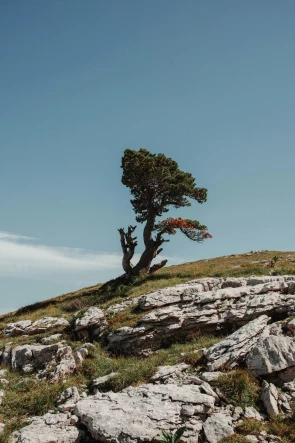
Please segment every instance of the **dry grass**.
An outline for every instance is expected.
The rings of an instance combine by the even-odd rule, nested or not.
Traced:
[[[113,284],[114,282],[109,282],[109,289],[104,285],[99,284],[94,286],[88,287],[41,302],[26,306],[12,313],[0,316],[0,329],[9,322],[25,319],[35,320],[43,316],[59,316],[66,313],[66,318],[71,318],[70,314],[78,311],[81,307],[85,307],[96,304],[104,308],[106,308],[125,299],[139,296],[150,291],[186,282],[190,280],[206,277],[245,277],[253,275],[269,275],[271,271],[274,275],[291,274],[295,274],[295,252],[264,251],[250,256],[243,254],[224,256],[207,260],[186,263],[161,269],[157,273],[139,278],[129,285]],[[273,268],[270,267],[273,257],[278,257]]]
[[[0,406],[0,422],[5,420],[6,426],[5,431],[0,437],[0,443],[6,443],[11,432],[21,427],[28,416],[41,415],[45,412],[56,407],[56,401],[59,393],[67,387],[74,385],[81,388],[85,385],[91,386],[91,382],[94,378],[106,375],[112,372],[119,372],[118,376],[110,380],[103,388],[117,391],[129,385],[136,385],[148,381],[160,365],[171,365],[184,360],[195,367],[201,364],[202,353],[193,353],[196,348],[208,347],[222,339],[210,336],[201,335],[182,343],[175,343],[167,349],[161,349],[147,358],[123,357],[110,357],[104,349],[97,343],[81,369],[64,383],[50,384],[35,382],[34,375],[27,376],[24,380],[21,374],[12,371],[8,371],[9,388],[5,389],[4,403]],[[164,268],[155,274],[139,278],[127,285],[113,281],[106,285],[96,285],[25,307],[15,312],[0,317],[0,330],[8,323],[24,319],[36,320],[44,316],[63,316],[70,321],[74,312],[94,304],[106,308],[125,299],[139,296],[150,291],[204,277],[244,277],[252,275],[266,275],[295,274],[295,252],[266,251],[250,256],[243,254],[200,261]],[[230,383],[227,387],[229,395],[235,396],[237,403],[241,400],[245,404],[254,404],[258,392],[256,383],[243,373],[242,377],[233,376]],[[123,326],[136,324],[144,314],[130,307],[117,314],[108,314],[109,332]],[[269,432],[281,436],[284,443],[295,442],[293,416],[287,419],[280,417],[272,421],[268,426]],[[237,431],[238,433],[223,441],[230,443],[244,443],[246,434],[258,432],[256,424],[246,421],[245,426]],[[53,332],[30,337],[7,338],[0,335],[0,350],[8,342],[12,342],[16,345],[38,342],[44,337],[52,334]],[[70,331],[63,330],[63,338],[70,342]],[[74,347],[82,344],[78,342],[71,342]],[[244,386],[249,382],[250,387]]]

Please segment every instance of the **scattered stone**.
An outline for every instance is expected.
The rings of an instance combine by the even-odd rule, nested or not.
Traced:
[[[203,426],[204,432],[207,439],[209,443],[217,443],[224,438],[234,433],[234,428],[233,430],[231,418],[223,414],[219,413],[215,413],[210,416],[205,422]]]
[[[68,388],[61,394],[57,402],[59,411],[62,412],[70,411],[74,409],[75,405],[80,399],[79,391],[78,390],[76,386]]]
[[[263,421],[264,419],[262,415],[253,407],[246,407],[245,410],[245,415],[244,413],[245,418],[251,418],[255,419],[259,421]]]
[[[218,378],[222,375],[223,375],[223,373],[219,371],[215,371],[217,372],[203,372],[197,375],[201,378],[201,379],[209,383],[216,380]]]
[[[2,404],[4,395],[4,391],[2,390],[0,390],[0,406]]]
[[[104,313],[100,308],[96,307],[91,307],[84,311],[80,311],[74,315],[73,320],[73,328],[74,332],[78,339],[84,340],[92,340],[99,337],[107,326],[107,322],[105,318]]]
[[[259,442],[258,438],[254,435],[248,435],[245,437],[247,441],[252,442]]]
[[[62,334],[58,333],[59,334],[54,334],[48,337],[42,338],[40,341],[40,343],[44,345],[48,345],[53,344],[57,342],[62,338]]]
[[[184,363],[182,363],[172,366],[161,366],[159,367],[157,372],[151,377],[150,381],[154,382],[160,380],[164,380],[168,378],[172,375],[174,374],[178,374],[186,370],[190,367],[189,365]]]
[[[112,378],[113,378],[120,374],[117,372],[113,372],[109,374],[108,375],[97,378],[92,381],[92,385],[94,393],[95,395],[98,391],[99,392],[100,387],[101,387]]]
[[[278,403],[277,405],[278,399],[278,392],[275,386],[271,383],[269,384],[265,379],[262,383],[262,390],[261,399],[267,411],[270,416],[274,416],[279,414]]]

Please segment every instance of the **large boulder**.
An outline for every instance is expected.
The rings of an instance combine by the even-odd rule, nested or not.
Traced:
[[[139,306],[143,309],[159,308],[142,317],[138,324],[133,327],[123,327],[108,336],[108,349],[112,352],[127,354],[147,355],[167,343],[200,331],[214,332],[218,330],[228,330],[242,326],[262,315],[273,317],[278,316],[286,316],[294,312],[295,300],[293,277],[286,276],[284,277],[253,277],[245,279],[232,279],[228,280],[214,279],[190,282],[186,284],[149,293],[139,299]],[[203,291],[206,281],[207,287]],[[208,291],[214,285],[213,289]]]
[[[193,437],[194,441],[198,441],[198,433],[202,428],[202,423],[208,416],[214,406],[215,399],[211,396],[200,392],[200,388],[195,385],[188,385],[178,386],[174,384],[147,384],[137,387],[130,387],[118,393],[99,393],[79,401],[75,406],[74,413],[87,428],[93,438],[102,442],[123,443],[136,443],[150,441],[163,430],[171,432],[184,425],[187,429],[186,438]]]
[[[207,360],[208,368],[213,371],[224,367],[232,369],[245,360],[247,354],[257,342],[262,334],[263,334],[270,319],[267,315],[263,315],[248,323],[239,329],[224,340],[214,345],[206,351],[204,354]]]
[[[265,337],[261,337],[252,348],[249,352],[246,359],[247,367],[257,376],[264,376],[270,374],[276,373],[277,376],[286,382],[291,381],[295,378],[295,337],[285,336],[280,328],[279,331],[274,331],[275,333]],[[283,378],[283,374],[287,375]],[[282,377],[279,376],[282,372]]]
[[[86,310],[80,311],[74,315],[73,322],[73,329],[75,334],[79,339],[84,340],[91,340],[99,338],[107,326],[107,322],[105,318],[104,312],[98,307],[91,307]]]
[[[63,342],[62,342],[50,345],[41,345],[37,344],[27,345],[22,345],[14,347],[10,344],[5,349],[5,361],[2,360],[2,364],[9,366],[14,369],[29,373],[37,371],[40,378],[47,378],[53,381],[63,378],[71,374],[80,366],[83,361],[83,357],[79,351],[79,349],[74,350]]]

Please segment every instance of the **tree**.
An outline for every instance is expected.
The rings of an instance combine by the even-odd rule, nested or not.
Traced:
[[[127,276],[152,273],[166,265],[167,259],[151,266],[153,260],[163,250],[162,243],[170,241],[162,236],[166,235],[174,235],[179,230],[192,241],[201,242],[205,239],[213,237],[207,231],[207,227],[194,220],[170,217],[163,220],[156,220],[168,211],[170,207],[178,208],[191,206],[189,199],[196,200],[199,204],[207,201],[207,189],[196,187],[195,180],[191,174],[179,170],[177,162],[163,154],[153,154],[144,148],[138,151],[127,149],[124,153],[121,166],[123,170],[122,183],[129,188],[133,197],[131,201],[138,223],[144,223],[143,238],[145,249],[135,267],[131,261],[134,255],[137,244],[137,237],[132,237],[137,226],[130,225],[126,232],[124,228],[118,229],[123,253],[122,265]]]

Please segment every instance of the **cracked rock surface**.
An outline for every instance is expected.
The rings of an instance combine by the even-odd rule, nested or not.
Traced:
[[[197,280],[173,287],[155,291],[139,298],[138,303],[141,309],[156,309],[143,317],[139,323],[133,327],[123,327],[108,336],[108,349],[112,352],[119,352],[125,354],[147,355],[163,346],[165,342],[178,339],[198,331],[214,332],[218,329],[225,330],[242,326],[262,315],[266,315],[270,317],[287,315],[295,312],[295,293],[294,276],[274,277],[251,277],[243,279],[205,279]]]

